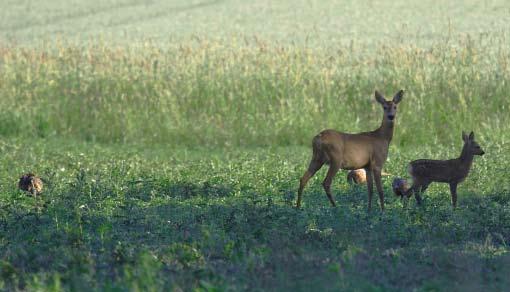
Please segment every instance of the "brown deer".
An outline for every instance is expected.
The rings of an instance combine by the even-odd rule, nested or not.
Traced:
[[[472,131],[468,137],[463,131],[462,136],[464,144],[459,158],[447,160],[436,160],[422,159],[409,162],[408,171],[413,179],[413,186],[406,192],[406,197],[410,197],[413,192],[417,202],[420,205],[422,200],[419,194],[424,192],[432,182],[437,182],[448,183],[450,186],[451,198],[454,209],[457,204],[457,185],[465,180],[470,170],[473,161],[474,155],[484,155],[485,153],[474,139],[474,134]]]
[[[301,178],[296,206],[299,208],[301,204],[303,190],[310,178],[325,164],[329,164],[329,169],[326,177],[323,182],[323,186],[327,196],[332,206],[336,206],[334,199],[331,193],[331,184],[336,173],[341,169],[350,170],[364,168],[366,172],[368,191],[368,210],[371,210],[371,205],[373,189],[373,183],[372,178],[374,178],[380,201],[381,209],[384,210],[384,195],[381,180],[381,172],[384,164],[387,158],[389,145],[392,139],[397,108],[397,104],[402,100],[403,94],[403,89],[396,93],[392,101],[388,101],[377,91],[375,91],[375,100],[383,106],[384,113],[381,125],[378,129],[370,132],[365,132],[354,134],[344,133],[329,129],[321,132],[313,138],[312,142],[313,154],[308,169]]]

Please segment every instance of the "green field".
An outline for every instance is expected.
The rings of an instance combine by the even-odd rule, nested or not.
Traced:
[[[510,285],[510,177],[506,168],[510,157],[510,53],[509,38],[510,4],[505,1],[350,1],[119,1],[5,0],[0,5],[0,290],[39,291],[190,291],[288,290],[379,291],[503,291]],[[372,96],[376,88],[390,97],[401,88],[405,90],[385,171],[392,175],[383,178],[387,210],[367,212],[366,187],[347,185],[344,172],[338,173],[332,188],[339,207],[331,208],[321,185],[326,169],[322,169],[305,189],[303,209],[293,208],[299,179],[311,159],[311,137],[326,127],[354,133],[377,128],[383,112]],[[474,132],[486,155],[476,157],[469,178],[459,186],[459,207],[452,211],[448,185],[432,185],[425,194],[424,206],[404,205],[390,191],[393,176],[407,177],[407,162],[420,158],[453,158],[460,154],[462,130]],[[35,199],[17,190],[18,177],[32,170],[46,181],[43,197]]]

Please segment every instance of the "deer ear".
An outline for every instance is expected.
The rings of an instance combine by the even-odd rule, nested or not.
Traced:
[[[467,142],[468,138],[468,137],[464,131],[462,131],[462,138],[464,142]]]
[[[375,98],[377,102],[384,105],[386,101],[382,94],[380,93],[376,90],[375,93]]]
[[[472,130],[469,136],[469,140],[474,140],[474,133]]]
[[[402,99],[404,92],[405,91],[401,90],[396,93],[396,94],[393,98],[393,102],[396,104],[398,104]]]

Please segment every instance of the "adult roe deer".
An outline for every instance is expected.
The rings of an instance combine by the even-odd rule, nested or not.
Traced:
[[[413,184],[406,194],[408,198],[413,192],[417,202],[420,205],[422,200],[419,194],[424,192],[432,182],[438,182],[449,183],[452,202],[454,209],[457,203],[457,185],[465,179],[469,173],[473,161],[474,155],[484,155],[485,153],[474,139],[474,134],[472,131],[468,137],[463,130],[462,137],[464,144],[459,158],[447,160],[436,160],[422,159],[409,162],[408,171],[413,179]]]
[[[396,94],[391,101],[387,101],[378,91],[375,91],[375,100],[383,106],[384,113],[380,128],[373,131],[354,134],[344,133],[329,129],[321,132],[313,138],[312,142],[313,154],[308,169],[301,178],[296,206],[299,208],[301,204],[303,190],[310,178],[325,164],[330,165],[327,175],[323,182],[324,189],[332,206],[336,206],[335,202],[330,190],[333,178],[340,169],[350,170],[364,168],[366,172],[367,185],[368,189],[368,210],[371,210],[371,205],[373,189],[373,183],[372,178],[374,178],[378,193],[382,210],[384,210],[384,195],[381,180],[381,172],[388,155],[388,148],[393,136],[394,125],[397,109],[397,105],[402,99],[404,91],[400,90]]]

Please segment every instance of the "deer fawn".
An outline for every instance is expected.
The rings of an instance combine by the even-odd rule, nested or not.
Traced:
[[[472,131],[468,137],[463,131],[462,136],[464,144],[459,158],[447,160],[436,160],[422,159],[409,162],[408,171],[413,179],[413,184],[406,194],[408,198],[413,192],[417,202],[420,205],[422,200],[419,194],[424,192],[432,182],[440,182],[449,183],[452,200],[452,204],[455,209],[457,202],[457,185],[461,182],[465,180],[470,170],[474,155],[484,155],[485,153],[474,139],[474,134]]]
[[[384,108],[384,113],[381,125],[378,129],[370,132],[365,132],[354,134],[343,133],[333,130],[324,130],[313,138],[312,142],[313,154],[308,169],[301,178],[296,206],[299,208],[301,204],[303,190],[310,178],[325,164],[330,165],[326,177],[323,182],[324,189],[332,206],[336,206],[335,202],[330,190],[333,178],[340,169],[350,170],[364,168],[366,172],[368,191],[368,210],[371,210],[371,205],[373,189],[373,183],[372,178],[374,178],[379,196],[381,207],[384,211],[384,196],[381,181],[381,172],[388,155],[388,148],[393,136],[394,125],[397,109],[397,105],[401,100],[403,96],[403,90],[401,90],[394,96],[392,101],[388,101],[377,91],[375,91],[375,99]]]

